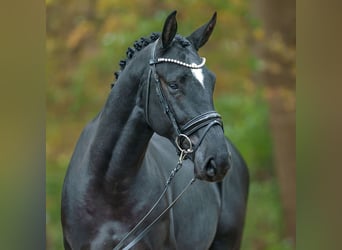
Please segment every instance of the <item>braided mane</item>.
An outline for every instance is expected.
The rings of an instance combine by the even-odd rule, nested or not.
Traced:
[[[128,61],[134,56],[135,52],[137,52],[154,42],[160,37],[160,33],[157,33],[153,32],[150,36],[146,37],[142,37],[137,41],[135,41],[132,47],[128,47],[126,54],[127,58],[119,61],[119,65],[120,69],[119,71],[114,72],[115,80],[111,83],[111,87],[113,87],[115,83],[115,82],[119,77],[121,71],[123,71]],[[191,44],[186,39],[178,35],[176,35],[175,39],[180,42],[183,47],[189,46]]]
[[[127,58],[126,59],[120,60],[119,64],[120,70],[115,72],[114,73],[115,78],[113,82],[112,84],[111,82],[111,87],[113,87],[115,82],[118,78],[120,74],[121,71],[123,71],[128,61],[134,56],[135,52],[137,52],[144,48],[158,39],[160,35],[159,33],[152,33],[150,36],[146,37],[142,37],[137,41],[135,41],[132,47],[128,47],[126,54]]]

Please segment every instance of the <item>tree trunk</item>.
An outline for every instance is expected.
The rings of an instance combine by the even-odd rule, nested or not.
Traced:
[[[296,120],[295,113],[295,55],[296,39],[295,12],[296,0],[279,1],[267,0],[254,0],[252,7],[255,14],[262,23],[261,28],[256,28],[254,35],[256,41],[255,46],[255,51],[262,63],[262,68],[257,75],[257,80],[265,85],[267,100],[269,104],[270,116],[270,122],[272,133],[274,149],[274,155],[277,178],[279,183],[283,208],[285,229],[284,230],[285,236],[293,241],[294,245],[296,240],[296,180],[295,175],[296,171],[295,138],[295,124]]]

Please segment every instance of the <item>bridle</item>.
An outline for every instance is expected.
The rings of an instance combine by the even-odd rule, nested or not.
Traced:
[[[198,64],[193,63],[189,64],[175,59],[163,58],[156,58],[156,45],[159,43],[157,39],[152,49],[151,58],[149,62],[150,68],[148,75],[146,90],[145,113],[146,122],[150,125],[149,106],[150,88],[152,80],[151,74],[152,75],[155,83],[156,92],[159,98],[159,100],[164,112],[168,117],[177,136],[176,135],[175,143],[177,147],[177,151],[179,158],[177,165],[171,172],[163,191],[148,213],[143,217],[131,231],[126,234],[116,246],[113,250],[120,250],[123,246],[123,250],[127,250],[130,249],[140,241],[148,232],[151,228],[165,213],[169,211],[185,192],[194,182],[195,178],[191,179],[184,189],[180,193],[147,227],[126,246],[124,246],[124,243],[130,236],[134,234],[137,230],[157,206],[165,194],[172,180],[177,172],[181,169],[184,159],[192,154],[194,154],[197,149],[212,126],[219,125],[223,130],[223,125],[221,117],[216,111],[211,111],[203,113],[191,119],[182,126],[179,126],[174,112],[162,89],[160,80],[156,70],[156,65],[162,63],[173,63],[187,68],[196,69],[202,68],[205,64],[205,58],[202,58],[202,63]],[[193,133],[205,127],[205,129],[195,148],[190,138]]]
[[[156,65],[162,63],[171,63],[179,65],[185,67],[193,69],[197,69],[201,68],[205,65],[206,59],[202,57],[202,62],[199,64],[191,63],[191,64],[180,61],[175,59],[165,58],[156,58],[156,47],[158,43],[159,38],[155,43],[151,51],[151,58],[149,62],[150,68],[148,75],[146,87],[145,110],[145,118],[148,124],[150,124],[149,108],[150,88],[152,80],[152,74],[155,83],[155,87],[157,95],[164,112],[168,117],[172,125],[174,131],[176,135],[176,143],[182,144],[182,141],[190,142],[192,148],[192,142],[189,137],[194,133],[200,129],[206,127],[206,128],[198,142],[196,146],[191,153],[194,154],[197,149],[203,140],[205,136],[211,127],[215,125],[219,125],[223,130],[223,125],[221,117],[216,111],[209,111],[201,114],[191,119],[185,124],[182,127],[178,124],[175,113],[172,108],[162,89],[160,80],[156,70]],[[178,154],[182,153],[178,150]]]

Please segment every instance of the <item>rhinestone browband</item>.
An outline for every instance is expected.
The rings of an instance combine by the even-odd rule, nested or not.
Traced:
[[[192,63],[190,64],[174,59],[164,58],[151,59],[149,63],[151,65],[152,65],[165,62],[168,63],[172,63],[180,65],[186,67],[194,69],[198,69],[203,67],[205,65],[206,59],[207,58],[202,57],[202,62],[199,64]]]

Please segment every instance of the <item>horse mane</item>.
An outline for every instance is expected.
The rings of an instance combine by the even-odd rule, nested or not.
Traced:
[[[111,84],[111,88],[114,86],[115,82],[119,77],[121,71],[122,72],[123,71],[128,61],[132,58],[133,58],[134,54],[144,48],[150,44],[154,42],[160,37],[160,33],[157,33],[153,32],[147,37],[142,37],[138,40],[134,42],[133,46],[129,47],[128,48],[126,52],[126,59],[123,59],[119,61],[119,67],[120,67],[119,71],[114,72],[115,79],[114,80]],[[179,41],[182,46],[185,47],[190,45],[189,41],[188,41],[184,38],[178,35],[175,36],[176,40]]]
[[[115,79],[114,80],[111,84],[111,87],[113,87],[115,83],[115,82],[119,77],[121,71],[123,71],[128,61],[133,57],[135,53],[139,51],[155,41],[159,38],[160,34],[155,32],[146,37],[142,37],[138,40],[134,42],[133,46],[129,47],[128,48],[126,52],[126,59],[123,59],[119,61],[119,67],[120,67],[119,71],[114,72]]]

